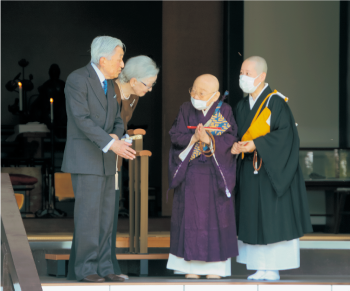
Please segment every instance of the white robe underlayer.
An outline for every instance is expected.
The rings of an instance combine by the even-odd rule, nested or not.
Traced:
[[[192,260],[193,261],[186,261],[182,258],[169,254],[169,257],[167,265],[167,269],[174,270],[174,273],[183,275],[184,274],[209,275],[217,275],[222,277],[231,276],[231,258],[225,261],[215,262],[208,262]],[[187,156],[190,152],[194,144],[191,145],[192,138],[187,148],[180,154],[179,158],[183,161]],[[214,101],[207,109],[202,111],[205,117],[211,107]]]
[[[175,274],[185,274],[208,275],[218,275],[222,277],[231,276],[231,258],[225,261],[217,262],[208,262],[192,260],[193,261],[185,261],[184,259],[171,254],[170,253],[167,265],[167,269],[175,270],[174,271]]]
[[[283,270],[299,268],[300,266],[300,254],[299,239],[294,239],[289,241],[284,241],[271,244],[263,245],[254,245],[246,244],[239,240],[238,239],[238,244],[239,254],[236,259],[238,263],[245,264],[248,270]]]

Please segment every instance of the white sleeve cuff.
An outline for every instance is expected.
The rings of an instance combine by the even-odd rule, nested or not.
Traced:
[[[187,156],[191,150],[194,145],[193,143],[191,146],[191,144],[193,137],[192,137],[190,142],[188,146],[184,151],[180,153],[179,157],[181,160],[181,161],[185,160]]]
[[[107,153],[110,148],[114,142],[116,140],[112,138],[112,140],[101,150],[105,153]]]

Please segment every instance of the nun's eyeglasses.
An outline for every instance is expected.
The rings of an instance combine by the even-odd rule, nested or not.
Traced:
[[[146,85],[144,82],[140,81],[138,82],[142,83],[145,87],[146,86],[148,90],[152,89],[152,87],[157,83],[155,82],[150,86]]]

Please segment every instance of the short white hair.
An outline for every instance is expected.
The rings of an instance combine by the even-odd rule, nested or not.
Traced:
[[[94,39],[91,44],[91,62],[95,64],[95,65],[99,65],[99,61],[101,57],[106,57],[109,61],[111,58],[115,53],[115,51],[114,51],[117,46],[122,47],[120,48],[125,49],[125,45],[118,39],[113,37],[107,36],[99,36],[95,38]]]
[[[139,56],[133,57],[129,59],[128,60],[125,64],[125,66],[121,73],[119,74],[118,78],[121,83],[128,83],[132,78],[136,78],[139,82],[146,78],[152,77],[157,75],[159,71],[159,69],[156,64],[150,57],[142,55]]]
[[[259,75],[264,72],[265,73],[267,73],[267,64],[265,59],[259,56],[253,56],[246,59],[246,60],[254,62],[256,64],[255,67],[257,74]]]

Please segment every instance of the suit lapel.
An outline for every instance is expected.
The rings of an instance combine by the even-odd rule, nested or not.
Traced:
[[[103,108],[107,111],[107,99],[104,93],[100,80],[97,75],[97,74],[91,64],[89,64],[86,66],[88,71],[89,71],[90,77],[88,77],[88,80],[94,92],[97,97]],[[109,89],[108,87],[108,91],[110,91]],[[111,85],[109,84],[108,84],[109,86]]]
[[[266,96],[272,92],[269,86],[267,86],[263,92],[261,94],[256,102],[253,107],[248,114],[244,122],[243,126],[240,127],[238,133],[241,138],[246,132],[250,126],[253,119],[259,107],[266,97]],[[248,108],[250,108],[249,104],[249,97],[245,97],[248,99],[247,102],[246,100]]]

